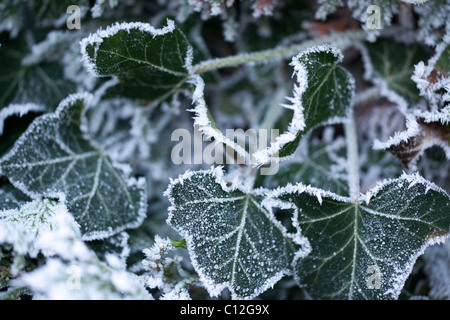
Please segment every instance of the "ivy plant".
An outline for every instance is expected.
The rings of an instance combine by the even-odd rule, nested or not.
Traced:
[[[450,0],[304,1],[290,0],[82,1],[77,4],[0,0],[0,263],[0,299],[319,299],[449,299],[450,173]]]

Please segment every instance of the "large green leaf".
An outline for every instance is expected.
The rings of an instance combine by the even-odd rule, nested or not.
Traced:
[[[114,89],[114,94],[139,99],[143,99],[156,102],[164,100],[184,85],[189,76],[189,71],[192,60],[192,48],[180,30],[175,27],[173,21],[168,20],[168,25],[161,29],[156,29],[149,24],[141,23],[128,23],[118,24],[99,31],[82,40],[81,48],[86,66],[95,76],[117,76],[121,82]]]
[[[414,66],[421,61],[426,61],[429,57],[419,44],[410,45],[401,43],[386,39],[380,39],[373,43],[366,43],[367,54],[362,55],[365,61],[366,69],[365,77],[369,80],[382,87],[382,93],[394,102],[403,103],[398,100],[403,98],[407,104],[413,104],[419,101],[420,95],[415,83],[410,79],[414,72]]]
[[[171,183],[166,193],[171,203],[167,222],[186,238],[188,248],[194,267],[211,296],[217,296],[225,288],[229,288],[233,298],[252,298],[274,285],[284,274],[288,273],[288,269],[294,257],[294,243],[288,238],[284,228],[261,204],[262,197],[256,193],[247,193],[238,189],[228,188],[223,180],[220,168],[213,171],[188,172]]]
[[[142,178],[138,180],[129,177],[119,169],[108,156],[89,139],[84,131],[84,106],[91,97],[84,94],[76,94],[63,100],[55,113],[44,115],[36,119],[16,142],[13,148],[0,161],[0,174],[7,176],[13,185],[31,197],[54,197],[62,193],[66,198],[68,208],[80,225],[84,239],[103,238],[128,228],[137,227],[142,221],[146,215],[146,201],[145,182]]]
[[[409,176],[405,174],[398,179],[386,181],[374,189],[370,190],[356,202],[322,190],[300,185],[283,188],[274,192],[273,196],[277,199],[271,204],[285,208],[289,206],[294,209],[296,226],[310,242],[313,251],[305,258],[298,260],[295,266],[295,276],[298,283],[306,288],[313,298],[330,299],[393,299],[397,298],[418,256],[422,254],[426,246],[441,241],[448,235],[450,226],[450,197],[441,189],[417,175]]]
[[[285,157],[293,154],[296,150],[302,137],[310,130],[320,124],[341,122],[348,118],[351,109],[354,90],[354,79],[347,71],[338,65],[343,59],[341,52],[333,46],[323,45],[310,48],[302,52],[294,58],[291,63],[294,67],[297,83],[294,89],[294,97],[290,99],[291,104],[284,107],[294,110],[293,118],[286,132],[282,133],[276,142],[271,145],[268,149],[258,153],[256,157],[258,162],[265,163],[274,157]]]

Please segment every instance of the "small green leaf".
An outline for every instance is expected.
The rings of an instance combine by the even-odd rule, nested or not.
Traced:
[[[141,23],[129,23],[117,24],[104,30],[100,30],[81,41],[81,49],[85,63],[89,71],[97,76],[117,76],[120,80],[118,85],[114,87],[114,94],[134,98],[158,102],[166,99],[179,89],[183,87],[189,76],[192,59],[192,48],[180,30],[175,27],[173,21],[168,20],[167,26],[161,29],[156,29],[149,24]]]
[[[171,203],[167,222],[179,232],[186,240],[187,246],[195,269],[209,293],[213,296],[219,295],[224,288],[229,288],[233,298],[252,298],[274,285],[284,274],[288,273],[288,269],[294,257],[294,243],[288,238],[284,227],[276,220],[274,216],[261,205],[262,196],[255,192],[247,193],[238,189],[228,188],[222,178],[220,168],[214,171],[208,171],[188,172],[171,183],[166,193]]]
[[[274,192],[274,206],[291,206],[295,212],[294,220],[304,236],[310,241],[312,251],[306,258],[298,260],[295,266],[295,276],[298,283],[305,288],[313,298],[322,299],[397,299],[415,261],[428,245],[442,241],[449,235],[450,223],[450,198],[446,192],[417,175],[410,176],[405,174],[398,179],[386,181],[360,197],[358,202],[322,190],[300,185],[283,188]]]
[[[418,91],[416,84],[410,79],[414,72],[414,66],[421,61],[426,61],[429,57],[419,44],[409,45],[385,39],[380,39],[373,43],[366,43],[367,54],[362,54],[366,65],[365,78],[382,87],[387,85],[388,92],[381,92],[396,103],[397,99],[389,93],[391,91],[405,100],[409,104],[414,104],[420,100],[419,89]]]
[[[267,149],[257,153],[256,158],[259,163],[267,163],[272,157],[287,157],[296,151],[300,141],[304,134],[320,124],[327,123],[335,123],[345,121],[351,111],[354,88],[354,79],[347,71],[338,65],[342,60],[342,53],[333,46],[323,45],[310,48],[302,52],[293,59],[291,64],[294,68],[297,80],[297,84],[294,89],[294,97],[290,99],[291,105],[285,105],[285,107],[294,111],[293,118],[286,132],[282,133],[276,142]]]
[[[146,215],[145,180],[127,177],[112,161],[85,133],[84,112],[85,105],[92,97],[85,94],[75,94],[63,100],[55,113],[44,115],[36,119],[16,142],[13,148],[0,161],[0,173],[8,177],[11,183],[26,194],[34,198],[42,196],[51,197],[61,194],[65,195],[68,208],[82,228],[83,238],[91,240],[100,238],[104,238],[128,228],[138,227]]]

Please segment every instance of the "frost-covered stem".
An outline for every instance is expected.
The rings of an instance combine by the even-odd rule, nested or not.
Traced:
[[[379,97],[381,92],[379,88],[374,86],[361,92],[356,94],[354,98],[354,104],[357,105],[362,104],[369,101],[376,99]]]
[[[288,46],[279,47],[272,49],[251,53],[241,54],[233,56],[208,60],[193,66],[193,74],[200,74],[208,71],[227,67],[231,67],[249,63],[254,63],[278,60],[289,58],[297,54],[301,51],[310,47],[323,44],[332,43],[341,50],[348,48],[356,42],[364,40],[366,38],[366,34],[363,30],[349,31],[333,34],[316,39],[306,41],[301,43]]]
[[[348,179],[350,196],[353,201],[357,202],[359,198],[360,192],[359,162],[358,146],[356,128],[355,120],[352,114],[344,125],[345,134],[347,149],[348,171]]]

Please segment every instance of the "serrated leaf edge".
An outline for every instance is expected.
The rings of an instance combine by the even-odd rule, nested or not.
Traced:
[[[292,219],[294,227],[301,233],[301,228],[298,222],[298,210],[294,204],[278,199],[282,194],[296,193],[300,194],[304,192],[312,196],[316,196],[320,205],[323,197],[329,197],[334,200],[344,202],[351,204],[353,202],[351,198],[338,195],[331,192],[298,183],[295,185],[290,184],[284,187],[279,187],[268,194],[266,206],[278,207],[284,209],[293,209],[294,213]],[[403,269],[397,271],[397,275],[394,278],[395,285],[388,289],[384,294],[389,296],[393,299],[398,299],[405,282],[411,272],[418,257],[420,257],[428,246],[445,242],[450,237],[450,233],[424,239],[424,245],[416,251],[410,258]],[[398,179],[386,179],[377,183],[375,187],[371,189],[365,194],[360,194],[359,203],[364,203],[369,204],[370,198],[376,196],[385,186],[401,180],[409,184],[409,188],[418,183],[426,187],[425,193],[431,190],[441,193],[446,196],[449,197],[446,191],[433,183],[425,179],[417,173],[410,175],[404,172]],[[300,285],[299,279],[294,275],[298,284]]]
[[[25,134],[34,130],[40,123],[40,121],[49,121],[59,119],[66,108],[70,106],[79,100],[83,100],[85,105],[82,111],[80,129],[83,134],[83,138],[87,140],[93,147],[98,148],[97,143],[90,138],[87,128],[87,121],[85,118],[85,113],[89,105],[95,100],[92,94],[84,92],[69,95],[68,97],[61,101],[57,109],[54,113],[45,114],[35,119],[30,125],[25,132],[15,143],[13,147],[4,157],[0,159],[0,176],[4,175],[1,167],[1,162],[7,160],[14,155],[21,146],[25,138]],[[121,226],[118,228],[91,232],[83,235],[82,239],[86,241],[103,239],[130,228],[135,228],[141,225],[147,215],[147,208],[146,181],[144,177],[135,178],[131,177],[125,178],[123,173],[131,171],[123,167],[128,165],[118,163],[111,161],[112,167],[122,173],[121,177],[127,185],[127,187],[136,187],[139,191],[139,207],[135,221]],[[32,199],[38,199],[43,198],[41,194],[29,190],[24,184],[19,181],[14,181],[10,179],[14,186]],[[45,194],[48,197],[60,198],[61,192]]]
[[[104,38],[111,37],[123,30],[128,32],[132,29],[137,29],[143,32],[150,33],[153,37],[160,36],[173,32],[176,27],[173,20],[167,19],[167,25],[164,27],[159,29],[154,27],[148,23],[137,22],[125,23],[117,23],[104,29],[100,29],[80,41],[80,45],[82,57],[82,60],[88,72],[96,77],[102,77],[98,72],[95,63],[91,61],[86,49],[88,45],[93,45],[95,49],[94,60],[96,59],[98,49]],[[192,72],[193,50],[191,46],[189,46],[184,66],[191,75]]]
[[[281,270],[272,277],[267,280],[265,285],[255,290],[251,295],[243,297],[238,295],[233,288],[233,284],[229,282],[217,283],[206,275],[202,266],[198,263],[196,254],[194,250],[193,237],[186,231],[182,229],[177,229],[172,226],[171,222],[174,212],[176,209],[175,200],[172,195],[173,187],[179,184],[183,185],[184,181],[188,180],[193,176],[197,174],[210,174],[214,176],[217,183],[221,186],[224,191],[229,192],[237,190],[248,193],[247,187],[239,184],[232,184],[228,186],[224,179],[224,173],[221,167],[213,167],[209,170],[191,171],[187,171],[176,179],[170,179],[170,183],[164,194],[169,200],[171,204],[168,209],[168,216],[166,223],[180,233],[185,239],[193,267],[198,274],[201,281],[210,295],[214,297],[218,296],[225,288],[229,289],[233,299],[251,299],[256,297],[271,287],[280,280],[283,276],[292,274],[292,270],[286,269]],[[288,233],[285,227],[277,220],[272,211],[265,207],[263,208],[267,210],[269,220],[288,238],[293,238],[293,235]],[[294,243],[305,245],[305,248],[299,249],[304,251],[301,256],[305,256],[309,253],[308,248],[310,248],[308,240],[297,233],[294,239]],[[270,191],[264,188],[260,188],[253,191],[253,195],[264,196]]]

